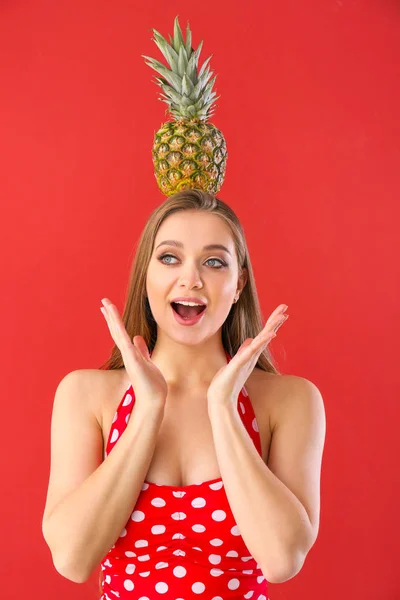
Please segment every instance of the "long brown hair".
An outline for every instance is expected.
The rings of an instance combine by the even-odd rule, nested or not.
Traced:
[[[222,327],[222,342],[224,348],[232,357],[246,338],[254,338],[264,327],[263,319],[260,307],[251,263],[244,232],[238,218],[234,212],[225,202],[213,195],[197,189],[189,189],[177,193],[167,198],[150,216],[139,239],[129,279],[127,298],[121,318],[131,339],[136,335],[142,335],[151,353],[155,345],[157,337],[157,326],[152,314],[146,294],[146,278],[148,266],[153,252],[155,237],[163,221],[170,215],[178,211],[195,210],[212,213],[224,219],[231,231],[235,246],[239,270],[246,267],[248,277],[238,301],[234,303]],[[258,358],[256,366],[266,372],[281,374],[267,347]],[[99,368],[103,370],[122,369],[124,365],[119,348],[114,344],[109,359]],[[102,569],[99,575],[100,592],[102,595]]]

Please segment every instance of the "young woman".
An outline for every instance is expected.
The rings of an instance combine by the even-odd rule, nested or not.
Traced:
[[[267,347],[286,318],[286,304],[279,305],[263,325],[249,254],[240,221],[230,207],[214,196],[198,190],[186,190],[168,198],[151,214],[139,241],[130,279],[128,296],[122,316],[109,298],[102,299],[102,311],[115,345],[108,361],[98,370],[79,370],[68,374],[57,387],[53,410],[51,473],[42,529],[57,570],[71,581],[85,582],[100,563],[101,600],[142,600],[237,599],[268,600],[268,582],[283,582],[297,574],[318,534],[320,506],[320,474],[325,432],[325,415],[322,397],[314,383],[295,375],[280,375]]]

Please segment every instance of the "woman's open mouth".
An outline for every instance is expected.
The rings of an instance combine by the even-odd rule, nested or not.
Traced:
[[[171,305],[172,311],[176,321],[182,325],[193,325],[199,322],[202,318],[207,308],[205,305],[199,306],[187,306],[177,303],[172,302]]]

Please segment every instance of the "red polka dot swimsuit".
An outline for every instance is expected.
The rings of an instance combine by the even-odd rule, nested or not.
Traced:
[[[101,562],[103,577],[101,600],[194,600],[237,600],[241,599],[268,600],[268,584],[259,566],[246,547],[229,505],[222,478],[218,478],[185,486],[159,485],[145,480],[132,513],[118,539]],[[108,455],[126,428],[134,403],[134,393],[131,384],[123,396],[113,419],[104,457]],[[238,398],[238,411],[245,427],[261,456],[261,443],[255,413],[247,393],[243,387]],[[226,352],[228,363],[232,358]]]

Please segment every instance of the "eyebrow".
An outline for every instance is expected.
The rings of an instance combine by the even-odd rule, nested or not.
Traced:
[[[231,255],[230,251],[224,245],[220,244],[210,244],[203,247],[203,250],[213,250],[217,249],[222,250],[226,252]],[[156,249],[161,246],[164,245],[168,245],[175,246],[180,248],[184,247],[183,243],[176,240],[166,240],[162,242],[156,247]]]

